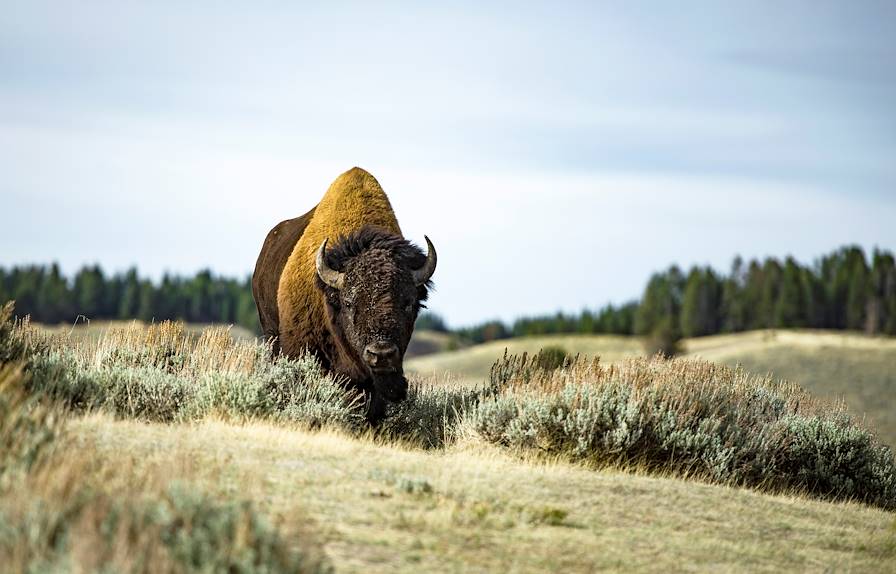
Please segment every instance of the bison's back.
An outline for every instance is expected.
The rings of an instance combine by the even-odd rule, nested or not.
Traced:
[[[257,307],[263,335],[267,339],[275,338],[275,350],[279,350],[279,313],[277,299],[277,293],[282,272],[295,246],[314,214],[316,208],[312,208],[309,212],[299,217],[280,222],[267,235],[257,261],[252,280],[253,294]]]

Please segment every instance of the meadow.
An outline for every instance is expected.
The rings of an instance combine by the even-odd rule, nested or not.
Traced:
[[[798,386],[700,360],[620,359],[611,364],[586,359],[549,369],[536,357],[506,357],[496,363],[479,385],[455,384],[444,377],[416,377],[409,398],[379,429],[369,429],[361,419],[356,399],[308,358],[272,360],[266,345],[236,339],[220,327],[195,334],[178,324],[116,326],[97,337],[74,338],[7,321],[0,323],[0,416],[0,560],[21,570],[124,571],[438,571],[749,570],[753,571],[816,570],[884,571],[896,562],[896,463],[890,450],[840,404],[815,397]]]

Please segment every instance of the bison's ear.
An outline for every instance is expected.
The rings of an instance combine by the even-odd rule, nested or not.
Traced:
[[[422,302],[425,302],[428,298],[429,293],[429,289],[432,285],[432,281],[428,281],[421,285],[417,286],[417,294],[418,306],[421,308],[426,308],[426,305]]]
[[[319,277],[315,277],[315,285],[323,294],[326,301],[329,305],[337,310],[341,307],[341,300],[339,291],[325,284]]]

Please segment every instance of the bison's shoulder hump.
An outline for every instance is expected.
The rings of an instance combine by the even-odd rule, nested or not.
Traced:
[[[346,237],[367,226],[376,226],[401,236],[401,231],[389,200],[377,180],[367,171],[356,167],[340,175],[330,186],[316,208],[304,231],[295,243],[280,276],[277,294],[281,334],[285,350],[307,346],[313,348],[319,345],[320,341],[302,340],[306,333],[318,331],[325,322],[325,309],[315,286],[315,257],[317,250],[325,239],[329,239],[332,244],[342,237]],[[295,333],[295,340],[288,340]]]

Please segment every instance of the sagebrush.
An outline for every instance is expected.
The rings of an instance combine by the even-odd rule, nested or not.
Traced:
[[[43,336],[26,323],[16,330],[13,337],[24,344],[29,360],[30,390],[76,411],[103,410],[118,416],[156,422],[184,422],[214,415],[229,418],[265,417],[310,427],[333,426],[343,428],[360,427],[364,418],[359,405],[360,397],[323,371],[311,356],[293,360],[281,357],[272,360],[269,345],[233,342],[226,328],[208,329],[200,336],[190,335],[180,323],[165,322],[148,326],[137,323],[108,331],[100,340],[67,345],[64,337]]]
[[[490,383],[491,395],[467,409],[459,424],[459,432],[495,444],[516,449],[525,449],[592,463],[639,467],[654,471],[692,476],[718,483],[744,485],[774,490],[799,491],[834,499],[856,499],[887,508],[896,508],[896,464],[889,448],[877,443],[870,431],[854,423],[843,405],[814,399],[798,386],[704,361],[679,359],[633,359],[618,365],[602,366],[598,360],[579,359],[558,370],[541,369],[539,361],[523,357],[506,357],[493,368]]]

